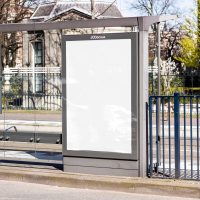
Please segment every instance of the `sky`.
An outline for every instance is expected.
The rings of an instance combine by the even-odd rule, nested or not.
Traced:
[[[133,3],[137,0],[117,0],[118,5],[123,15],[123,16],[127,17],[136,16],[140,16],[141,14],[141,13],[134,11],[136,10],[130,9],[130,3]],[[192,7],[193,9],[194,7],[194,1],[192,0],[176,0],[176,5],[180,11],[182,11],[183,14],[184,12],[184,16],[190,15]]]

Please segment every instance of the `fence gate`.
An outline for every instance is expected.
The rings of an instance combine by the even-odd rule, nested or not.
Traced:
[[[151,177],[174,178],[188,179],[192,179],[199,180],[199,120],[200,117],[199,114],[200,96],[182,96],[175,92],[174,96],[149,96],[148,115],[149,126],[148,131],[148,175]]]
[[[39,163],[43,163],[62,164],[62,148],[61,141],[62,143],[61,116],[61,92],[57,91],[60,86],[61,88],[61,78],[59,69],[52,68],[48,70],[48,68],[35,68],[34,72],[29,68],[20,68],[22,69],[12,68],[8,69],[4,68],[2,86],[3,89],[2,94],[2,113],[0,116],[0,155],[1,163],[17,161],[25,161]]]

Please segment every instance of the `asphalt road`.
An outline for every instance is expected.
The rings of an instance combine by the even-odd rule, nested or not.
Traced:
[[[195,200],[195,199],[175,197],[168,197],[155,195],[141,194],[137,194],[117,192],[109,191],[82,189],[67,188],[61,187],[44,185],[28,183],[9,181],[0,180],[0,200],[56,200],[173,200]]]
[[[1,114],[0,115],[0,120],[6,119],[7,120],[26,120],[31,121],[35,120],[40,121],[62,121],[62,112],[46,111],[34,111],[32,112],[20,110],[19,111],[15,111],[11,112],[12,111],[4,112]],[[180,125],[184,125],[184,119],[182,114],[180,117]],[[186,121],[186,125],[190,125],[190,116],[187,116]],[[153,114],[153,119],[152,117],[153,123],[154,124],[156,124],[156,117],[154,112]],[[193,121],[193,126],[196,126],[196,121],[197,121],[195,116],[192,117]],[[174,118],[172,115],[170,121],[171,125],[174,125]],[[168,118],[166,117],[164,118],[165,124],[166,125],[168,125]],[[162,115],[160,115],[160,119],[162,120]]]
[[[0,120],[18,120],[35,121],[33,120],[40,121],[46,121],[61,122],[62,120],[62,113],[60,112],[55,113],[53,112],[46,112],[42,113],[42,112],[31,113],[20,111],[22,112],[18,111],[20,112],[9,112],[1,114],[0,115]]]
[[[33,120],[40,121],[49,121],[58,122],[62,122],[62,112],[44,111],[38,111],[40,112],[33,111],[33,113],[29,112],[25,112],[18,110],[20,111],[12,112],[5,112],[1,114],[0,115],[0,120],[18,120],[35,121]],[[195,126],[197,125],[197,121],[195,116],[193,116],[192,121],[192,125]],[[185,125],[188,126],[190,125],[190,118],[191,117],[187,116]],[[184,119],[182,115],[180,117],[180,125],[183,126],[184,124]],[[171,126],[174,126],[174,118],[172,115],[170,121]],[[167,127],[168,125],[168,120],[169,120],[166,116],[164,119],[164,123]],[[156,124],[156,117],[154,112],[153,116],[152,121],[153,119],[153,124]],[[162,119],[162,117],[160,114],[160,119],[161,121]],[[161,122],[162,125],[162,120]]]

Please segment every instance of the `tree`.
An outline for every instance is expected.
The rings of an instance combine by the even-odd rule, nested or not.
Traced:
[[[175,15],[179,14],[178,8],[175,6],[176,0],[137,0],[133,2],[135,3],[131,3],[131,8],[136,10],[143,14],[150,16],[168,14],[175,14]],[[161,43],[168,43],[168,44],[163,46],[168,47],[163,50],[168,53],[164,53],[165,55],[161,54],[163,55],[165,60],[167,55],[169,57],[172,51],[180,33],[179,31],[174,31],[180,29],[180,24],[170,25],[165,23],[162,27],[161,34]],[[153,32],[150,39],[151,41],[150,45],[151,47],[150,52],[152,52],[152,49],[155,49],[155,45],[156,41],[155,40],[157,28],[156,24],[155,24],[151,26],[151,28]],[[172,35],[173,33],[173,37],[169,37]],[[169,44],[172,44],[172,46],[170,45]],[[171,50],[171,52],[168,51]]]
[[[130,3],[131,9],[134,9],[138,11],[142,14],[150,16],[159,15],[170,14],[175,15],[179,14],[178,10],[175,6],[175,4],[176,0],[137,0],[133,2],[135,3]],[[151,27],[154,32],[156,31],[156,26],[155,24],[151,26]]]
[[[200,54],[200,0],[197,0],[197,30],[198,28],[197,35],[198,33],[197,38],[197,44],[198,42],[197,46],[199,56]]]
[[[198,69],[199,67],[199,61],[200,57],[198,48],[197,43],[197,38],[193,38],[188,36],[186,36],[182,38],[179,43],[180,47],[180,51],[178,55],[179,56],[175,56],[175,59],[179,61],[184,64],[185,67],[189,67],[195,69],[195,68]]]
[[[169,63],[167,64],[168,68],[174,72],[174,64],[175,60],[173,56],[176,51],[177,46],[177,42],[181,36],[180,28],[180,24],[179,23],[173,24],[162,23],[161,30],[161,65],[165,67],[165,62]],[[140,12],[142,14],[150,16],[158,15],[171,14],[180,14],[177,7],[175,5],[176,1],[174,0],[137,0],[133,2],[135,3],[131,3],[131,8],[136,10]],[[157,38],[156,32],[157,34],[157,28],[156,24],[155,24],[151,26],[151,31],[149,35],[149,66],[153,66],[158,64],[155,65],[156,53]],[[162,74],[163,78],[161,79],[166,80],[166,77],[170,77],[166,74]],[[170,68],[170,64],[171,62],[171,66]],[[166,71],[165,69],[162,70]],[[156,81],[155,77],[154,80]]]
[[[177,9],[175,9],[174,4],[175,6],[175,1],[173,0],[137,0],[136,3],[131,3],[131,8],[135,9],[139,11],[143,14],[147,14],[149,16],[159,15],[168,14],[177,14]]]
[[[32,13],[32,10],[39,4],[43,2],[49,2],[52,0],[1,0],[0,3],[0,24],[15,23],[19,23],[23,21],[25,19],[30,17]],[[22,46],[22,33],[18,32],[14,32],[10,33],[0,33],[0,43],[2,46],[2,65],[15,66],[16,64],[16,60],[17,52]]]
[[[0,22],[1,24],[14,23],[18,23],[20,22],[27,17],[29,17],[31,13],[31,9],[32,2],[28,2],[27,0],[2,0],[0,3]],[[1,33],[0,36],[0,42],[2,46],[2,61],[3,66],[5,65],[14,66],[16,63],[16,56],[17,52],[21,47],[21,42],[20,38],[21,34],[16,32],[11,32],[13,33]]]
[[[175,15],[180,14],[180,13],[177,7],[175,6],[176,0],[137,0],[133,2],[135,3],[130,3],[131,8],[136,10],[140,12],[142,14],[150,16],[159,15],[170,14]],[[172,56],[176,43],[177,39],[179,38],[180,32],[180,25],[179,23],[175,24],[170,24],[165,23],[164,26],[160,26],[162,27],[161,34],[161,43],[166,45],[161,45],[165,48],[161,50],[161,55],[163,59],[166,59]],[[156,24],[155,24],[151,26],[151,28],[153,32],[150,36],[150,52],[151,60],[154,60],[155,56],[155,52],[156,38],[156,34],[157,28]]]
[[[196,4],[196,8],[197,9],[193,10],[193,14],[190,18],[186,18],[185,21],[184,26],[183,24],[182,29],[185,33],[184,37],[179,41],[179,49],[180,49],[177,56],[175,56],[175,58],[183,63],[185,67],[198,68],[200,67],[200,49],[199,51],[200,43],[200,34],[199,9],[198,11],[199,7],[200,0],[197,0]]]
[[[193,94],[193,90],[196,94],[200,92],[200,81],[199,83],[200,75],[200,0],[196,0],[196,7],[193,12],[193,14],[190,18],[186,18],[185,21],[184,26],[183,24],[182,28],[185,33],[184,37],[180,40],[179,45],[179,50],[177,56],[174,58],[182,63],[182,68],[186,69],[185,70],[185,78],[184,83],[185,81],[185,87],[189,88]]]

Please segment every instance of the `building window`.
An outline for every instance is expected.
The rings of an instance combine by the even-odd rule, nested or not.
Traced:
[[[33,93],[42,93],[44,89],[44,78],[43,73],[41,73],[42,70],[40,69],[44,66],[43,55],[43,42],[41,41],[37,41],[31,44],[33,44]],[[40,73],[37,73],[38,72]]]

